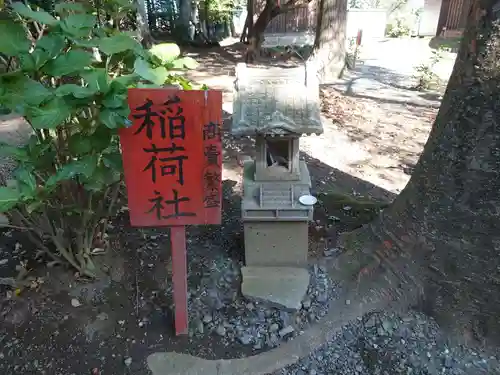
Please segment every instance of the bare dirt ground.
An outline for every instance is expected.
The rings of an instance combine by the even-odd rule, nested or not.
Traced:
[[[425,60],[426,56],[424,52],[430,53],[430,48],[426,47],[426,40],[411,40],[404,42],[399,41],[377,42],[370,43],[362,52],[355,70],[350,72],[335,84],[321,87],[324,122],[324,134],[318,137],[301,138],[301,150],[307,155],[331,167],[377,186],[393,193],[399,193],[406,184],[413,168],[426,141],[439,105],[440,93],[418,92],[411,89],[413,83],[411,77],[413,67]],[[200,62],[200,68],[190,73],[190,77],[198,83],[207,85],[212,88],[223,90],[224,96],[223,108],[228,119],[232,111],[232,95],[235,63],[242,61],[243,45],[235,44],[211,51],[193,51],[192,55]],[[446,61],[440,63],[438,74],[444,78],[451,71],[449,62],[454,56],[448,56]],[[269,59],[268,63],[275,65],[280,64],[280,58]],[[407,51],[418,51],[411,54],[401,52],[401,45]],[[233,172],[228,168],[225,172],[230,177]],[[393,51],[390,59],[385,57]],[[383,50],[378,49],[383,43]]]

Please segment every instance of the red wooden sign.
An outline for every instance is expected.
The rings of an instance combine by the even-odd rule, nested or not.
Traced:
[[[133,126],[120,130],[120,135],[131,225],[136,226],[174,226],[200,224],[220,224],[221,216],[221,140],[220,131],[222,100],[221,91],[183,91],[172,89],[129,89],[128,101],[131,111],[130,118]]]
[[[188,334],[186,243],[185,238],[185,225],[200,224],[221,224],[221,177],[222,153],[220,128],[222,113],[222,93],[218,91],[183,91],[172,89],[129,89],[128,100],[131,111],[129,119],[133,122],[131,127],[119,130],[127,189],[130,219],[132,226],[170,226],[175,312],[175,329],[178,334]]]

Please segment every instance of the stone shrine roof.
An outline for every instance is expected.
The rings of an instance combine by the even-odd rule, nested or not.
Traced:
[[[293,68],[250,68],[243,64],[238,64],[236,70],[236,77],[234,89],[233,108],[232,134],[236,136],[277,135],[293,134],[298,135],[321,134],[323,130],[320,115],[319,85],[315,71],[308,65],[303,67]]]

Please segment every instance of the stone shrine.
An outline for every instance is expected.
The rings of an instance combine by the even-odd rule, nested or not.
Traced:
[[[232,135],[255,138],[256,158],[244,163],[243,182],[242,217],[244,227],[246,267],[242,270],[243,276],[242,293],[260,299],[272,301],[290,308],[299,308],[301,299],[306,292],[309,280],[307,268],[308,240],[308,222],[313,218],[313,207],[299,203],[299,197],[310,194],[311,181],[306,163],[299,158],[299,143],[301,135],[321,134],[323,130],[320,115],[319,84],[315,69],[310,65],[294,68],[254,68],[242,63],[237,65],[234,92]],[[278,283],[283,283],[284,296],[279,293]],[[258,289],[255,284],[263,284]],[[286,293],[294,294],[296,298],[292,297]]]

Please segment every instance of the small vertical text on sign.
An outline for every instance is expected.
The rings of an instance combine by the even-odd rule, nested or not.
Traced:
[[[128,98],[132,127],[120,130],[120,137],[127,189],[130,218],[132,226],[162,226],[208,224],[220,224],[221,208],[222,149],[221,142],[222,93],[218,91],[163,89],[137,89],[129,89]]]

